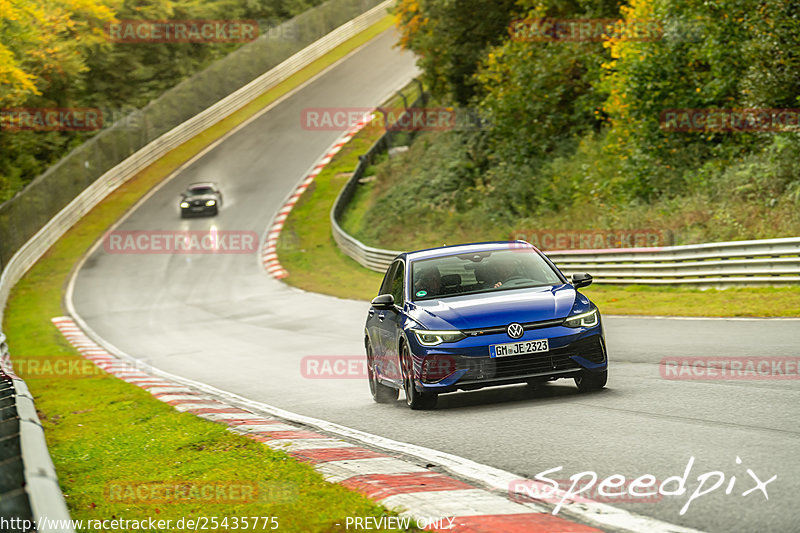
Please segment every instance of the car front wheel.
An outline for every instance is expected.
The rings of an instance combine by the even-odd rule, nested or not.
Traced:
[[[408,406],[413,410],[420,410],[431,409],[435,407],[438,399],[438,395],[429,393],[423,393],[416,390],[413,377],[413,361],[407,345],[403,344],[401,355],[401,359],[403,372],[403,384]]]
[[[374,361],[370,342],[369,344],[368,342],[366,347],[367,353],[367,362],[368,376],[370,391],[375,402],[378,403],[391,403],[397,401],[399,394],[398,390],[383,384],[379,382],[374,367]]]
[[[582,370],[580,375],[574,378],[576,385],[580,392],[587,392],[602,389],[607,384],[607,369],[600,372],[595,372],[584,369]]]

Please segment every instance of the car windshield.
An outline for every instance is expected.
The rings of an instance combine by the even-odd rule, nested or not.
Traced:
[[[214,193],[214,190],[210,187],[196,187],[194,188],[188,189],[187,193],[190,195],[201,195],[210,194]]]
[[[478,252],[452,255],[414,261],[412,265],[412,274],[413,284],[411,294],[413,300],[417,301],[451,297],[468,294],[555,285],[564,283],[546,261],[536,251],[529,249],[515,249]]]

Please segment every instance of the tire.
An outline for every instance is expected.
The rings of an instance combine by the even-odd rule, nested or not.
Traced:
[[[406,397],[406,401],[409,407],[413,410],[421,410],[432,409],[436,406],[438,399],[438,395],[436,394],[418,392],[415,387],[413,377],[413,364],[410,352],[405,342],[402,347],[401,357],[404,390]]]
[[[368,341],[366,346],[367,354],[367,362],[368,376],[370,391],[374,401],[377,403],[392,403],[398,400],[399,390],[393,388],[380,383],[377,378],[374,368],[371,346]]]
[[[580,392],[588,392],[598,390],[604,388],[607,382],[607,369],[600,372],[592,372],[585,369],[581,371],[581,375],[574,378],[576,386],[577,386]]]

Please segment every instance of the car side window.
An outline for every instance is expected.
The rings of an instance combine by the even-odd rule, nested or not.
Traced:
[[[398,262],[392,278],[391,289],[391,293],[394,298],[395,306],[402,307],[404,303],[404,266],[402,262]]]
[[[389,268],[384,278],[379,291],[379,295],[388,294],[392,294],[392,281],[399,262],[394,262]]]

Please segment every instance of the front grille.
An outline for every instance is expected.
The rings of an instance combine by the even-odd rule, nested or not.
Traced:
[[[502,379],[535,374],[544,374],[555,371],[577,370],[582,367],[569,357],[578,355],[594,363],[602,363],[605,359],[605,353],[598,335],[579,341],[565,347],[554,349],[548,352],[497,358],[483,357],[470,357],[460,356],[455,358],[458,370],[467,370],[461,381],[476,381]]]
[[[466,334],[470,336],[488,335],[492,334],[505,333],[507,332],[508,325],[462,330]],[[525,331],[549,327],[558,326],[564,322],[565,318],[559,318],[535,322],[521,323]]]

